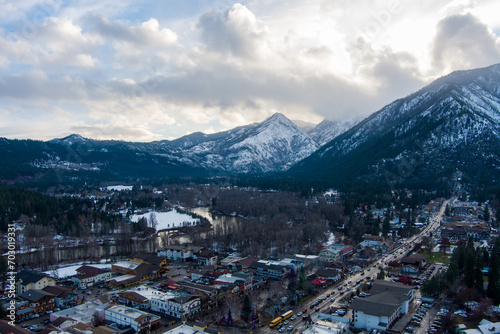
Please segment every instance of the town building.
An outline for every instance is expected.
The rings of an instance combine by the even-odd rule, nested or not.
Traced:
[[[335,244],[321,250],[318,255],[319,255],[319,261],[324,262],[332,262],[338,259],[345,259],[349,254],[353,253],[354,249],[354,246]]]
[[[60,317],[64,317],[71,318],[78,321],[80,323],[88,324],[92,324],[96,316],[104,317],[104,310],[110,305],[109,303],[101,304],[97,302],[90,302],[82,304],[56,312],[50,314],[50,321],[53,322]]]
[[[279,262],[275,261],[266,261],[260,260],[253,263],[250,267],[252,269],[261,276],[277,279],[282,279],[291,272],[290,267]]]
[[[77,305],[79,301],[79,297],[71,288],[60,286],[48,286],[43,289],[43,291],[53,294],[55,299],[55,305],[57,308],[70,307]]]
[[[33,312],[37,314],[51,310],[55,308],[55,296],[48,292],[41,290],[31,289],[19,295],[19,297],[29,302],[29,306],[35,311]]]
[[[400,317],[409,312],[410,304],[414,298],[413,287],[399,283],[380,280],[375,280],[371,290],[372,295],[365,298],[354,299],[350,306],[353,311],[353,317],[352,321],[355,328],[359,329],[387,331]]]
[[[130,327],[134,329],[137,333],[147,333],[151,332],[155,330],[161,326],[161,318],[158,316],[150,314],[146,312],[131,308],[119,305],[112,305],[114,306],[109,306],[104,310],[105,320],[112,322],[124,327]]]
[[[90,266],[85,265],[76,269],[77,274],[70,279],[81,288],[84,288],[108,281],[112,278],[112,273],[111,271],[98,268]]]
[[[181,294],[170,293],[172,294],[164,294],[156,296],[151,299],[151,309],[156,312],[174,317],[180,319],[186,319],[191,317],[199,312],[201,308],[201,302],[200,297],[192,295]]]
[[[19,295],[31,289],[35,289],[40,290],[48,286],[55,286],[57,281],[53,278],[47,275],[27,270],[23,270],[16,274],[16,291]]]
[[[167,245],[164,249],[157,252],[157,255],[161,257],[165,257],[169,260],[173,261],[182,262],[193,259],[193,255],[203,249],[203,247],[194,246],[190,245]]]

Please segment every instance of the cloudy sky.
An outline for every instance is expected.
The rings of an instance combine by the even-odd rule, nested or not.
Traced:
[[[261,0],[236,2],[228,0],[71,0],[0,0],[0,137],[41,139],[46,140],[75,133],[91,138],[145,141],[176,138],[195,131],[211,133],[262,120],[278,111],[293,119],[316,123],[325,118],[332,120],[366,116],[394,100],[417,90],[438,77],[455,70],[487,66],[500,61],[500,0],[420,0]]]

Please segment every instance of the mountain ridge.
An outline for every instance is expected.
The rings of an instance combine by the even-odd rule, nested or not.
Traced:
[[[289,171],[292,176],[319,175],[334,182],[339,182],[340,176],[361,180],[385,180],[389,174],[392,183],[410,182],[427,177],[435,181],[451,177],[452,171],[463,169],[469,178],[485,181],[485,174],[491,172],[498,178],[500,130],[500,65],[493,65],[489,67],[467,71],[457,71],[435,81],[409,96],[396,100],[373,114],[320,148],[317,152],[300,162]],[[491,167],[485,168],[480,167],[480,161]],[[416,155],[421,157],[420,162],[415,159]],[[468,156],[473,156],[475,160],[471,160]],[[405,168],[412,172],[405,172]]]

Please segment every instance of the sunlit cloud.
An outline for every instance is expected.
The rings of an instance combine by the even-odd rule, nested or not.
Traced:
[[[490,65],[500,60],[500,22],[498,1],[441,0],[413,2],[398,0],[348,0],[278,1],[230,1],[182,2],[87,1],[3,1],[0,25],[0,137],[50,139],[76,132],[93,138],[144,141],[175,138],[197,131],[216,132],[263,120],[278,111],[292,119],[318,123],[324,118],[332,120],[367,116],[394,100],[417,90],[436,78],[452,71]]]

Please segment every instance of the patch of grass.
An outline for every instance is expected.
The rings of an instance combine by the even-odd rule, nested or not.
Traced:
[[[430,256],[429,256],[428,252],[426,252],[422,254],[426,256],[426,262],[431,263],[443,263],[447,265],[449,265],[450,261],[450,258],[447,257],[451,255],[451,253],[447,252],[444,256],[442,252],[432,252]]]

